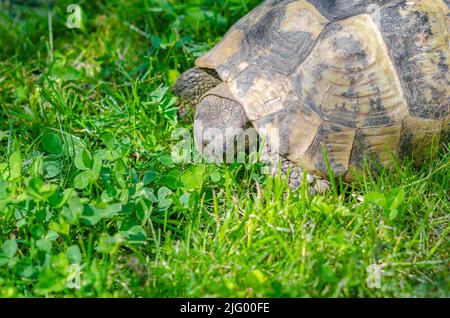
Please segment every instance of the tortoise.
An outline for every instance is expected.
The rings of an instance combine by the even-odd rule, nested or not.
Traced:
[[[396,158],[412,158],[416,166],[420,166],[427,157],[430,147],[449,142],[449,20],[449,0],[266,0],[234,25],[213,49],[196,60],[195,67],[182,74],[172,89],[181,99],[196,106],[194,132],[197,148],[204,149],[212,144],[227,149],[248,125],[252,125],[257,132],[266,138],[273,172],[281,161],[282,173],[290,172],[289,179],[292,187],[299,187],[305,170],[316,192],[325,188],[330,173],[351,183],[363,170],[367,162],[374,166],[392,167]],[[205,129],[214,127],[226,135],[226,139],[204,138]]]

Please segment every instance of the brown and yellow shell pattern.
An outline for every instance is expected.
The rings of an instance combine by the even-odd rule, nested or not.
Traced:
[[[295,0],[266,0],[236,24],[216,47],[195,62],[199,67],[215,69],[223,81],[227,83],[235,99],[242,104],[247,115],[259,133],[267,136],[269,144],[279,149],[281,155],[319,176],[326,176],[325,162],[321,144],[325,146],[334,173],[348,180],[362,167],[366,158],[387,167],[392,165],[392,152],[400,157],[411,156],[419,166],[432,143],[449,142],[450,121],[449,100],[449,47],[450,17],[448,4],[442,0]]]

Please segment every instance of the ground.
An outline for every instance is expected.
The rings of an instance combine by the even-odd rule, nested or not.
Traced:
[[[59,1],[49,16],[47,8],[3,5],[0,9],[0,297],[205,297],[449,297],[449,217],[450,156],[447,144],[418,170],[409,162],[398,163],[393,171],[383,171],[376,177],[368,173],[351,187],[336,179],[333,188],[324,195],[312,197],[304,188],[290,192],[285,180],[264,175],[260,164],[238,164],[222,165],[179,163],[172,154],[173,134],[184,128],[191,133],[192,123],[177,119],[176,98],[169,89],[180,73],[192,66],[195,58],[213,46],[233,23],[259,1],[232,0],[143,0],[75,1]],[[76,28],[76,12],[66,7],[76,1],[83,11],[80,28]]]

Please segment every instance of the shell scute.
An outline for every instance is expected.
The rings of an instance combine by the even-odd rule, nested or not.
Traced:
[[[309,107],[318,113],[320,117],[326,121],[349,127],[359,127],[385,125],[391,125],[402,120],[407,113],[407,102],[395,69],[383,45],[381,36],[377,33],[375,24],[369,15],[361,15],[332,24],[326,32],[322,40],[305,61],[293,74],[293,85],[297,96],[306,102]]]
[[[441,0],[368,0],[267,0],[236,24],[212,51],[196,61],[198,66],[215,69],[237,102],[241,104],[260,135],[266,136],[270,146],[292,162],[299,163],[310,172],[322,176],[327,174],[322,145],[326,148],[334,174],[350,180],[361,170],[366,159],[373,164],[388,167],[393,165],[393,154],[398,154],[401,158],[412,155],[419,164],[436,139],[448,143],[450,136],[448,50],[450,22],[448,6]]]
[[[315,7],[305,0],[299,0],[280,3],[272,1],[268,4],[262,5],[242,20],[228,32],[220,43],[207,54],[196,61],[196,66],[216,69],[220,77],[225,81],[230,81],[243,71],[241,64],[256,65],[268,71],[288,75],[303,61],[315,44],[324,27],[329,21],[318,12]]]
[[[413,116],[426,119],[441,119],[449,116],[449,85],[450,81],[449,64],[449,36],[450,20],[448,7],[440,0],[418,0],[414,1],[403,2],[398,5],[384,8],[380,14],[380,31],[387,44],[405,91],[409,106],[409,113]]]

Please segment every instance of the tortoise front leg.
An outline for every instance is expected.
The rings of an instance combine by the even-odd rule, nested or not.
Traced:
[[[294,163],[280,155],[279,153],[272,151],[269,145],[265,144],[265,148],[264,155],[261,159],[266,163],[272,176],[276,176],[278,175],[284,178],[287,178],[288,184],[293,191],[298,190],[301,186],[305,172],[303,170],[299,165]],[[309,191],[313,194],[324,194],[330,187],[330,183],[324,179],[315,176],[307,172],[306,179]]]
[[[214,162],[226,162],[230,163],[234,160],[237,148],[237,143],[240,137],[250,125],[250,123],[242,107],[234,98],[229,91],[226,84],[224,83],[207,92],[201,100],[197,107],[194,124],[194,134],[196,147],[206,158]]]

